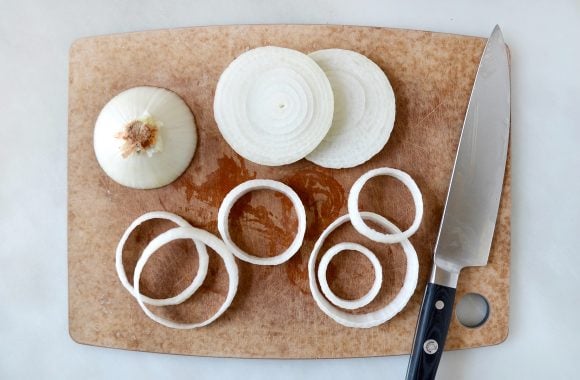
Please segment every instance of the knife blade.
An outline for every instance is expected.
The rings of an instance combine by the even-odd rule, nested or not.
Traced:
[[[483,266],[487,264],[495,227],[503,183],[509,138],[510,114],[510,81],[508,52],[500,28],[496,25],[485,46],[477,72],[463,125],[442,219],[434,251],[434,262],[430,278],[426,288],[418,319],[406,380],[434,379],[439,365],[452,315],[457,283],[461,269],[471,266]]]

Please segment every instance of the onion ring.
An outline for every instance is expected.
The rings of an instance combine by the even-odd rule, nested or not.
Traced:
[[[375,254],[367,248],[359,244],[350,242],[344,242],[335,245],[325,252],[322,256],[318,269],[318,279],[323,293],[329,301],[335,305],[344,309],[352,310],[364,307],[374,300],[379,293],[382,283],[382,267]],[[356,251],[367,257],[373,266],[375,272],[375,276],[373,284],[371,288],[366,294],[359,298],[354,300],[347,300],[336,296],[329,286],[327,281],[326,274],[328,265],[334,256],[341,252],[348,250]]]
[[[272,180],[249,180],[237,186],[228,193],[224,199],[218,211],[218,229],[225,244],[235,256],[242,260],[257,265],[277,265],[285,262],[291,258],[301,247],[304,237],[306,229],[306,214],[302,202],[294,190],[288,186],[280,182]],[[282,253],[273,257],[259,257],[246,253],[234,243],[230,235],[228,221],[230,212],[234,204],[244,195],[251,191],[265,189],[277,191],[288,197],[292,202],[296,212],[298,221],[298,231],[291,245]]]
[[[406,305],[413,294],[417,284],[419,265],[416,251],[408,239],[405,239],[399,242],[403,248],[407,261],[405,279],[402,287],[396,296],[389,304],[378,310],[365,314],[354,315],[345,312],[337,308],[326,300],[320,291],[316,282],[316,278],[315,267],[318,254],[327,237],[338,227],[350,220],[349,213],[340,217],[328,226],[323,232],[315,244],[308,262],[309,283],[312,295],[319,308],[326,314],[338,323],[348,327],[363,328],[368,328],[377,326],[389,320],[401,311]],[[360,212],[362,218],[372,221],[395,233],[401,232],[395,225],[383,217],[377,214],[369,212]]]
[[[423,214],[423,204],[422,195],[415,181],[406,173],[397,169],[385,167],[371,170],[364,174],[355,182],[351,188],[348,199],[348,210],[352,224],[357,231],[364,236],[374,241],[384,243],[398,243],[411,236],[419,229]],[[413,223],[406,231],[402,232],[397,228],[397,232],[391,234],[379,232],[365,224],[359,210],[358,200],[361,190],[368,180],[374,177],[383,175],[394,177],[403,183],[410,190],[415,206],[415,217]]]
[[[192,227],[184,218],[172,213],[163,211],[147,212],[134,220],[121,237],[116,250],[116,270],[120,281],[133,297],[137,297],[134,288],[128,281],[122,259],[123,249],[130,235],[140,224],[153,219],[163,219],[171,221],[181,227]],[[141,295],[144,302],[153,306],[161,306],[176,305],[182,303],[194,293],[202,284],[207,274],[209,260],[206,248],[204,244],[196,240],[194,241],[199,258],[197,274],[190,285],[179,294],[170,298],[156,299]]]
[[[151,241],[144,250],[136,265],[134,275],[134,287],[137,301],[144,312],[147,316],[156,322],[168,327],[178,329],[192,329],[208,325],[222,315],[230,305],[237,291],[238,283],[238,269],[234,257],[220,239],[208,232],[194,227],[176,227],[161,234]],[[148,259],[161,247],[169,242],[178,239],[189,239],[202,242],[214,250],[223,260],[228,273],[229,281],[228,292],[225,300],[217,312],[213,314],[210,318],[204,321],[195,323],[180,323],[166,319],[155,314],[145,305],[144,297],[139,291],[139,282],[142,271]]]

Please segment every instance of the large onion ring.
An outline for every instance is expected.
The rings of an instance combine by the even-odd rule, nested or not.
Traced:
[[[238,269],[234,257],[221,240],[207,231],[192,227],[176,227],[161,234],[151,241],[144,250],[136,265],[134,275],[134,288],[137,301],[146,315],[153,320],[167,327],[178,329],[192,329],[205,326],[214,321],[225,312],[230,305],[237,291],[238,283]],[[169,242],[178,239],[189,239],[202,242],[214,250],[223,260],[229,277],[228,292],[225,300],[217,312],[213,314],[210,318],[204,321],[195,323],[180,323],[163,318],[153,313],[145,304],[144,297],[139,291],[139,283],[141,274],[144,267],[149,258],[161,247]]]
[[[363,55],[353,51],[340,49],[325,49],[308,54],[322,69],[329,79],[334,95],[334,113],[331,128],[318,147],[305,158],[318,165],[329,168],[347,168],[359,165],[367,161],[383,149],[389,138],[394,125],[395,115],[395,95],[387,77],[378,65]]]
[[[136,294],[134,288],[128,281],[123,263],[122,257],[124,247],[130,235],[138,226],[147,221],[154,219],[163,219],[171,221],[181,227],[191,227],[187,221],[178,215],[169,212],[161,211],[145,213],[133,221],[123,234],[117,246],[115,263],[118,276],[120,281],[125,288],[136,298]],[[209,260],[206,248],[204,244],[196,240],[194,241],[199,258],[197,274],[190,285],[180,293],[173,297],[162,299],[156,299],[141,295],[144,302],[153,306],[161,306],[176,305],[182,303],[194,293],[202,284],[207,274]]]
[[[333,93],[328,79],[320,67],[308,56],[295,50],[270,46],[250,50],[237,57],[223,72],[217,84],[214,100],[214,116],[221,134],[230,146],[239,154],[249,160],[262,165],[275,166],[287,164],[300,160],[315,149],[326,135],[331,126],[334,106]]]
[[[418,230],[423,216],[423,204],[422,195],[415,181],[406,173],[397,169],[385,167],[371,170],[366,173],[357,180],[351,188],[348,199],[348,210],[352,224],[357,231],[364,236],[374,241],[384,243],[397,243],[409,238]],[[415,217],[413,223],[406,231],[402,232],[398,230],[394,233],[384,233],[377,231],[365,224],[359,210],[358,200],[361,190],[368,180],[374,177],[383,175],[394,177],[403,183],[410,190],[415,206]]]
[[[329,301],[335,305],[344,309],[352,310],[364,307],[374,300],[379,293],[382,283],[382,266],[374,253],[367,248],[359,244],[350,242],[344,242],[335,245],[325,252],[322,256],[318,269],[318,279],[323,293]],[[347,250],[356,251],[367,257],[373,266],[375,274],[373,284],[371,288],[366,294],[359,298],[354,300],[348,300],[338,297],[330,288],[327,281],[326,274],[329,264],[333,257],[339,253]]]
[[[416,252],[409,240],[405,239],[399,242],[403,248],[407,261],[405,279],[402,287],[396,296],[389,304],[378,310],[365,314],[354,315],[345,312],[337,308],[326,300],[317,286],[315,268],[318,254],[328,236],[337,228],[350,220],[349,214],[340,217],[328,226],[323,232],[315,244],[308,263],[309,283],[312,295],[319,308],[326,314],[338,323],[348,327],[363,328],[368,328],[377,326],[389,320],[401,311],[406,305],[413,294],[417,284],[419,264]],[[369,212],[360,212],[363,219],[370,220],[395,233],[401,232],[395,225],[383,217],[377,214]]]
[[[288,186],[280,182],[272,180],[249,180],[237,186],[228,193],[224,199],[218,211],[218,229],[225,244],[235,256],[244,261],[257,265],[277,265],[285,262],[291,258],[301,247],[304,237],[306,229],[306,215],[304,207],[300,199],[294,190]],[[267,189],[276,191],[281,193],[288,197],[292,202],[296,212],[298,221],[298,230],[294,239],[290,246],[282,253],[273,257],[259,257],[246,253],[233,242],[229,230],[229,215],[233,206],[241,197],[249,192],[262,189]]]

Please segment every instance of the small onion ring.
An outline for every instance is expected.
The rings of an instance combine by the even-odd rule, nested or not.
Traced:
[[[192,329],[208,325],[222,315],[230,305],[237,291],[238,283],[238,270],[235,259],[231,253],[220,239],[208,232],[194,227],[176,227],[161,234],[151,241],[144,250],[136,265],[134,275],[134,287],[137,301],[146,315],[154,321],[170,328],[181,329]],[[205,321],[194,323],[180,323],[166,319],[155,314],[145,305],[144,297],[139,291],[139,282],[142,271],[148,259],[161,247],[169,242],[178,239],[189,239],[202,242],[214,250],[223,260],[229,277],[228,292],[224,302],[215,314]]]
[[[181,227],[192,227],[184,218],[172,213],[163,211],[155,211],[146,213],[134,220],[121,237],[116,250],[116,270],[120,281],[133,297],[136,297],[134,287],[129,283],[122,260],[123,249],[130,235],[138,226],[147,221],[154,219],[163,219],[171,221]],[[190,285],[179,294],[170,298],[156,299],[141,295],[144,302],[153,306],[160,306],[177,305],[184,302],[188,298],[199,288],[205,279],[208,269],[208,263],[209,259],[205,245],[195,239],[194,242],[199,256],[198,269],[197,274]]]
[[[422,195],[415,181],[406,173],[397,169],[386,167],[371,170],[360,177],[353,185],[350,191],[348,199],[348,210],[352,224],[357,231],[364,236],[374,241],[382,243],[398,243],[407,239],[417,231],[420,225],[423,214],[423,204]],[[358,201],[361,190],[368,180],[374,177],[383,175],[394,177],[403,183],[410,190],[415,206],[415,217],[413,223],[406,231],[402,232],[397,228],[397,232],[389,234],[380,232],[370,227],[364,222],[359,209]]]
[[[379,293],[382,283],[382,266],[374,253],[367,248],[359,244],[350,242],[344,242],[335,245],[324,253],[319,264],[318,271],[318,278],[322,291],[327,299],[335,305],[344,309],[352,310],[364,307],[374,300]],[[336,296],[329,286],[327,281],[326,274],[328,266],[333,257],[339,253],[347,250],[356,251],[367,257],[373,266],[375,273],[373,284],[371,288],[366,294],[359,298],[354,300],[347,300]]]
[[[306,214],[302,202],[294,190],[288,186],[280,182],[272,180],[249,180],[237,186],[228,193],[224,199],[218,211],[218,229],[224,242],[233,254],[241,260],[257,265],[276,265],[284,263],[292,257],[301,247],[304,237],[306,229]],[[296,212],[298,221],[298,231],[291,245],[282,253],[273,257],[259,257],[246,253],[233,242],[229,231],[228,220],[230,212],[234,204],[244,195],[252,191],[266,189],[277,191],[288,197],[292,202]]]
[[[407,261],[405,279],[402,287],[396,296],[389,304],[378,310],[365,314],[354,315],[345,312],[337,308],[327,301],[320,291],[316,282],[315,266],[318,254],[327,237],[337,228],[350,220],[349,213],[340,217],[328,226],[323,232],[315,244],[308,263],[309,283],[312,295],[319,308],[326,314],[338,323],[348,327],[363,328],[368,328],[377,326],[389,320],[401,311],[406,305],[413,294],[417,284],[419,264],[416,252],[409,240],[405,239],[399,242],[403,248]],[[372,221],[395,233],[401,232],[395,225],[383,217],[377,214],[369,212],[360,212],[362,218]]]

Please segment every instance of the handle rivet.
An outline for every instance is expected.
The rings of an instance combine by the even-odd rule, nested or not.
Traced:
[[[430,339],[424,342],[423,349],[424,349],[425,353],[430,354],[430,355],[436,353],[438,350],[438,343],[434,340],[432,339]]]
[[[438,310],[442,310],[443,309],[445,305],[443,301],[441,300],[437,300],[435,304],[435,308]]]

